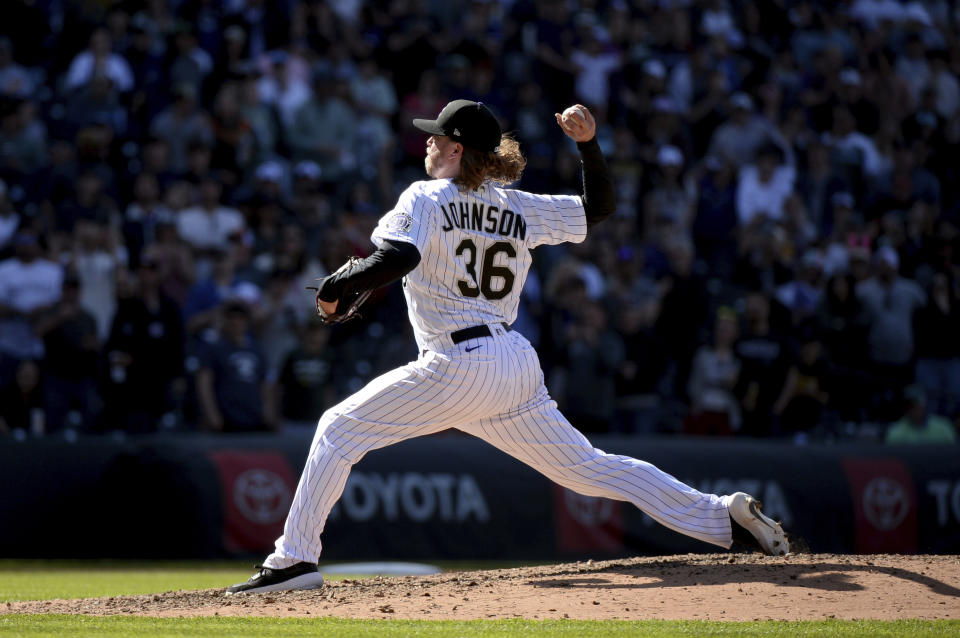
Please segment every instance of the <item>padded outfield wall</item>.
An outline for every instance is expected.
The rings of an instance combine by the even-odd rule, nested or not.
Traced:
[[[278,535],[312,436],[304,431],[278,436],[183,435],[151,436],[117,441],[107,438],[0,442],[0,557],[199,557],[260,556]],[[629,504],[580,496],[561,488],[480,440],[455,433],[414,440],[368,454],[356,467],[324,533],[324,559],[558,559],[710,551],[714,548],[662,528]],[[647,460],[703,491],[725,493],[743,489],[761,498],[767,511],[819,552],[960,553],[960,463],[956,447],[897,447],[847,444],[794,447],[774,442],[683,438],[597,438],[592,441],[602,449]]]

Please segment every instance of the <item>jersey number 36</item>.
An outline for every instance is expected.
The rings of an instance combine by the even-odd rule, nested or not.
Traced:
[[[484,251],[480,277],[476,273],[477,247],[473,240],[468,238],[461,241],[456,249],[456,256],[465,255],[466,269],[472,278],[472,282],[458,280],[457,284],[461,294],[467,297],[478,297],[481,293],[489,300],[498,300],[504,298],[511,292],[515,279],[515,275],[506,265],[495,265],[497,253],[504,253],[510,258],[516,257],[516,249],[511,243],[503,241],[495,242]],[[499,277],[503,279],[503,284],[500,289],[494,290],[491,284],[493,277]]]

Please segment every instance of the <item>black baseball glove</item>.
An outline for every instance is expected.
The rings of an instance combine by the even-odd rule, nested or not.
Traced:
[[[321,301],[328,301],[321,298],[325,282],[333,277],[340,275],[348,275],[359,266],[361,259],[355,256],[350,258],[330,276],[321,280],[319,286],[307,288],[315,291],[315,304],[317,312],[323,323],[329,325],[341,323],[358,316],[358,310],[371,294],[372,290],[364,290],[345,294],[337,300],[336,310],[333,314],[325,312],[321,305]]]

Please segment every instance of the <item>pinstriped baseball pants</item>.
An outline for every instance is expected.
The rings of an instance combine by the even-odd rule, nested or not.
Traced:
[[[351,467],[368,452],[406,439],[454,428],[475,435],[573,491],[587,495],[629,501],[658,522],[678,532],[728,549],[732,542],[728,511],[719,496],[701,493],[646,462],[597,450],[566,420],[548,394],[535,350],[521,334],[499,330],[493,336],[473,339],[435,351],[427,350],[416,361],[384,374],[322,415],[282,533],[264,566],[280,569],[301,561],[316,563],[321,553],[320,535],[330,511],[344,490]]]

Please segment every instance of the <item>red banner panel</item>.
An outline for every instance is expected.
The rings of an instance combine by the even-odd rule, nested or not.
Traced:
[[[842,465],[848,479],[855,510],[855,549],[857,553],[914,553],[917,548],[917,499],[912,477],[906,466],[899,460],[884,458],[843,458]]]
[[[623,519],[622,502],[603,498],[592,497],[579,494],[557,485],[553,484],[555,526],[557,531],[557,545],[559,550],[572,552],[589,551],[607,551],[614,552],[623,548]]]
[[[224,546],[231,552],[250,551],[258,552],[271,548],[276,538],[282,534],[283,526],[296,486],[296,482],[285,456],[278,452],[258,452],[234,450],[218,450],[209,452],[208,457],[217,469],[222,490],[221,499],[224,509]]]

